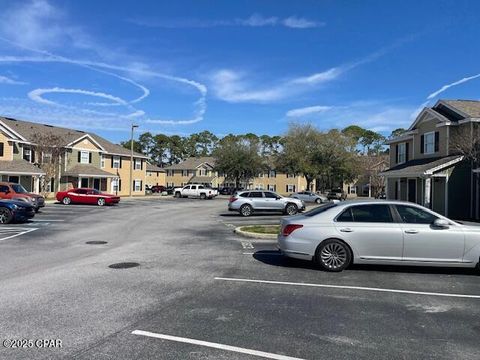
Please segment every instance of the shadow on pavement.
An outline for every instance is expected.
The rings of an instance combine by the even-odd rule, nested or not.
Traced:
[[[356,271],[368,271],[375,272],[398,273],[436,274],[443,275],[459,275],[480,276],[480,270],[467,268],[451,268],[416,266],[404,266],[382,265],[373,265],[353,264],[343,272]],[[280,251],[268,250],[254,252],[253,256],[255,259],[268,265],[285,267],[290,268],[297,268],[308,269],[324,271],[312,261],[299,260],[286,257],[281,255]]]

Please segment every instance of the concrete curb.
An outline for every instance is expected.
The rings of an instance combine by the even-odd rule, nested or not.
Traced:
[[[276,240],[277,238],[277,234],[262,234],[244,231],[240,228],[244,227],[249,225],[245,225],[240,227],[236,227],[234,230],[235,233],[241,236],[249,238],[253,238],[267,240]]]

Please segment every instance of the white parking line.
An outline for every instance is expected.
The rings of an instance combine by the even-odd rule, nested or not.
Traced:
[[[255,350],[233,346],[199,340],[194,339],[161,334],[151,332],[139,330],[134,330],[131,334],[166,340],[208,347],[222,350],[246,354],[270,359],[283,360],[304,360],[299,358],[282,355],[271,353]]]
[[[36,222],[63,222],[66,220],[62,219],[32,219],[29,221]]]
[[[1,238],[0,237],[0,241],[2,241],[13,238],[19,236],[20,236],[27,233],[37,230],[37,228],[31,228],[27,229],[21,228],[16,228],[21,230],[17,233],[16,234]]]
[[[254,247],[250,241],[241,241],[241,242],[243,249],[254,249]]]
[[[231,278],[216,277],[213,279],[218,280],[234,282],[242,282],[255,283],[266,284],[283,285],[298,286],[315,287],[326,288],[343,289],[352,290],[371,291],[392,293],[413,294],[418,295],[435,296],[446,297],[463,298],[480,299],[480,295],[458,294],[446,293],[428,292],[405,290],[379,288],[363,287],[355,286],[335,285],[325,284],[303,283],[289,282],[277,281],[263,280],[253,279]]]

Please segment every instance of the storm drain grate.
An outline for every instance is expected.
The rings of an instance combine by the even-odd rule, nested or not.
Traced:
[[[117,263],[109,265],[109,268],[118,269],[123,269],[135,267],[139,266],[141,264],[134,262],[124,262],[120,263]]]
[[[87,241],[86,244],[95,245],[107,244],[109,242],[105,241]]]

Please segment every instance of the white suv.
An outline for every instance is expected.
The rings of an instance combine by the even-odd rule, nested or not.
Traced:
[[[265,212],[269,211],[274,212],[280,212],[289,215],[294,215],[301,211],[305,210],[305,206],[304,202],[298,199],[288,197],[284,197],[270,191],[263,191],[253,190],[251,191],[246,191],[238,192],[229,199],[228,209],[231,211],[237,211],[243,216],[251,216],[255,211]]]

